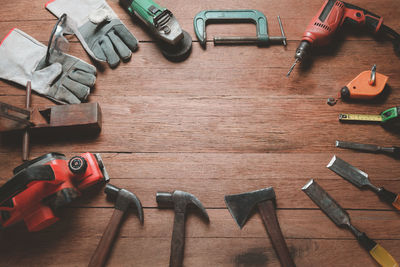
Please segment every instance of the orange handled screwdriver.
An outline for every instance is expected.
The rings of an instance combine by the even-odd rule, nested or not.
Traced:
[[[400,201],[399,194],[396,194],[387,190],[382,187],[379,188],[372,184],[370,182],[366,173],[353,166],[341,159],[334,155],[327,167],[328,168],[354,185],[360,188],[367,187],[373,191],[378,195],[381,200],[391,205],[400,211]]]

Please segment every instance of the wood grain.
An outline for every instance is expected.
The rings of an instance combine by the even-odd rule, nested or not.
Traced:
[[[31,138],[31,158],[53,151],[64,153],[69,157],[88,151],[100,153],[114,185],[135,192],[144,206],[144,226],[140,224],[134,209],[126,218],[110,255],[108,266],[168,266],[174,214],[172,210],[158,210],[155,198],[156,191],[182,190],[194,194],[204,204],[210,217],[210,225],[205,224],[194,210],[189,210],[186,223],[184,266],[279,266],[279,262],[258,213],[254,212],[241,231],[225,207],[224,195],[238,193],[273,186],[277,196],[277,216],[291,255],[297,266],[377,266],[373,259],[358,244],[349,231],[336,227],[300,189],[311,178],[315,179],[349,212],[353,224],[388,250],[396,260],[400,260],[399,212],[379,200],[373,192],[358,189],[325,167],[334,154],[369,174],[371,182],[394,192],[400,192],[400,162],[385,155],[377,155],[334,148],[334,140],[352,141],[389,146],[400,145],[399,134],[374,125],[351,125],[338,123],[338,113],[355,113],[378,114],[389,107],[398,106],[400,101],[399,58],[394,55],[391,42],[370,35],[364,30],[342,29],[330,46],[313,50],[310,62],[299,65],[289,79],[285,77],[304,29],[321,5],[321,0],[294,1],[290,0],[211,1],[161,0],[157,2],[173,11],[182,27],[191,34],[193,41],[192,55],[182,63],[171,63],[163,57],[145,28],[120,7],[117,0],[107,0],[111,7],[139,40],[139,50],[132,55],[132,59],[113,70],[104,64],[96,64],[98,69],[97,82],[89,97],[89,102],[100,102],[103,116],[102,131],[98,137],[77,138],[73,137]],[[0,266],[87,266],[113,211],[113,203],[107,201],[100,185],[85,191],[79,199],[60,211],[61,221],[39,233],[28,233],[22,223],[0,231]],[[212,25],[207,26],[207,50],[202,50],[193,32],[193,17],[202,9],[258,9],[268,17],[269,34],[280,36],[276,15],[281,16],[289,45],[260,48],[253,46],[214,46],[211,40],[215,35],[236,36],[256,34],[252,24]],[[46,45],[56,18],[44,8],[45,1],[3,1],[0,11],[0,39],[16,26]],[[339,103],[332,108],[326,104],[327,97],[336,97],[339,90],[361,72],[370,68],[377,63],[377,71],[390,77],[385,96],[372,103]],[[0,136],[0,185],[12,176],[12,169],[20,164],[21,141],[19,137]],[[385,18],[384,23],[400,32],[400,2],[396,0],[351,0],[352,4],[365,8]],[[0,80],[0,101],[24,107],[25,87]],[[69,53],[94,64],[77,40],[72,37]],[[45,107],[54,103],[34,93],[32,97],[32,107]]]

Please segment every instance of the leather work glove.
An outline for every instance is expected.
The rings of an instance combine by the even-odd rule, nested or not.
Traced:
[[[32,90],[57,102],[75,104],[85,100],[90,92],[90,88],[94,85],[96,78],[96,68],[93,66],[75,57],[62,53],[50,57],[49,65],[45,64],[47,47],[30,36],[18,29],[13,29],[3,40],[0,44],[0,78],[15,82],[25,87],[27,82],[31,81]]]
[[[124,61],[129,60],[133,51],[137,49],[138,43],[135,37],[129,31],[106,2],[103,0],[54,0],[46,3],[46,8],[58,18],[65,13],[68,17],[69,25],[74,31],[76,35],[89,55],[98,61],[107,61],[111,68],[116,67],[120,61],[120,57]]]

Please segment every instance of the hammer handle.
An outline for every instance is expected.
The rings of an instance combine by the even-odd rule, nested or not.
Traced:
[[[112,244],[117,233],[124,214],[123,210],[115,209],[107,227],[92,257],[88,267],[99,267],[104,266]]]
[[[174,221],[172,237],[171,243],[170,262],[170,267],[181,267],[183,264],[184,247],[185,241],[185,213],[181,212],[176,212],[175,214]]]
[[[275,206],[271,200],[266,200],[268,201],[261,202],[257,204],[264,224],[273,246],[280,261],[282,267],[296,267],[290,255],[289,251],[282,233],[280,227],[279,222],[276,215]]]

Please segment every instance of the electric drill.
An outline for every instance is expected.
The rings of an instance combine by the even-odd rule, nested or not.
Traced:
[[[336,0],[327,0],[317,14],[311,21],[304,33],[300,43],[295,53],[295,61],[287,75],[288,77],[297,63],[307,57],[312,46],[323,46],[328,44],[332,39],[334,34],[342,25],[346,24],[361,25],[365,26],[374,33],[384,33],[391,37],[394,43],[396,53],[400,54],[400,35],[392,29],[382,23],[383,22],[383,18],[366,10],[348,3]]]
[[[24,219],[24,221],[29,231],[39,231],[55,223],[59,219],[52,213],[59,208],[69,203],[80,195],[80,191],[100,182],[108,182],[109,177],[99,154],[84,153],[79,156],[74,156],[68,162],[65,155],[58,153],[50,153],[24,163],[13,170],[14,176],[3,185],[0,189],[0,228],[7,227]]]

